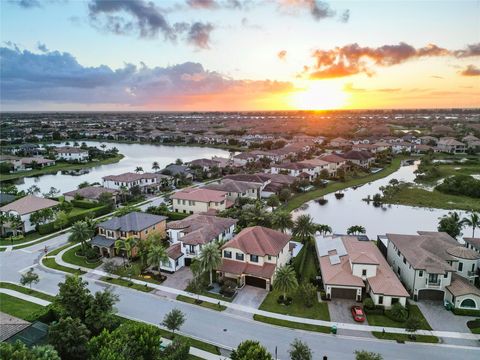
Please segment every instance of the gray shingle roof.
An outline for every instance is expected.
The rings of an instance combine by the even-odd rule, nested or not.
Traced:
[[[91,241],[91,245],[93,246],[106,247],[110,247],[114,245],[115,241],[116,240],[106,238],[106,237],[100,235],[96,235]]]
[[[120,217],[115,217],[111,219],[101,223],[97,226],[110,230],[131,231],[140,231],[145,229],[167,219],[167,217],[158,215],[154,215],[140,212],[133,212]]]

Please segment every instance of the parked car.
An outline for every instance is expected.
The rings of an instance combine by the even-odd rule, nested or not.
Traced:
[[[351,311],[354,321],[359,322],[364,322],[365,320],[365,315],[363,309],[359,306],[352,306],[351,309]]]

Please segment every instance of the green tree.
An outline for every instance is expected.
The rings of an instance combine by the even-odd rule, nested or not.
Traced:
[[[87,287],[88,283],[78,276],[76,275],[67,275],[65,282],[59,284],[59,291],[54,302],[58,307],[62,316],[67,317],[78,318],[84,321],[88,307],[89,308],[92,295],[91,294]]]
[[[152,165],[152,170],[157,171],[160,169],[159,163],[156,161],[154,161]]]
[[[36,284],[40,281],[39,278],[38,274],[36,273],[35,272],[33,268],[30,268],[26,273],[22,274],[22,275],[20,279],[20,284],[24,286],[29,286],[31,290],[32,287],[32,284]]]
[[[86,359],[87,355],[87,343],[90,337],[90,333],[86,326],[77,318],[66,317],[50,325],[48,332],[49,342],[55,348],[62,359],[81,360]]]
[[[292,232],[292,234],[296,240],[306,245],[312,245],[313,241],[316,230],[316,226],[312,219],[310,215],[301,215],[295,220]]]
[[[273,227],[283,232],[285,234],[286,230],[291,229],[294,225],[294,223],[292,219],[291,213],[287,211],[277,211],[273,214],[272,223]]]
[[[272,355],[267,351],[265,347],[261,345],[258,341],[246,340],[238,345],[238,347],[232,351],[231,356],[230,355],[231,360],[273,360]]]
[[[54,226],[57,229],[62,229],[66,226],[68,225],[69,221],[68,215],[63,211],[58,211],[60,212],[57,212],[55,217]]]
[[[313,358],[313,354],[306,342],[302,342],[299,338],[295,338],[293,342],[290,345],[289,353],[290,357],[291,360],[312,360]]]
[[[472,238],[476,237],[475,236],[475,230],[480,227],[480,217],[478,213],[472,211],[469,215],[469,217],[466,217],[462,219],[462,224],[468,226],[472,228]]]
[[[286,203],[291,197],[291,191],[289,189],[285,188],[281,190],[278,197],[280,198],[278,199],[284,203]]]
[[[40,193],[41,190],[40,189],[37,185],[34,185],[30,186],[27,190],[27,194],[31,195],[35,195]]]
[[[134,171],[136,172],[134,173],[139,173],[144,171],[142,167],[141,166],[137,166]]]
[[[30,350],[24,343],[19,340],[17,340],[14,344],[5,342],[0,343],[0,359],[19,360],[61,360],[56,350],[51,345],[33,346]]]
[[[272,207],[274,209],[279,206],[280,202],[280,201],[277,195],[271,195],[267,200],[266,202],[268,206]]]
[[[382,355],[378,353],[370,352],[363,350],[358,350],[356,351],[355,352],[355,360],[383,360],[383,356]]]
[[[91,299],[89,305],[85,312],[85,324],[89,330],[93,335],[97,335],[104,329],[112,329],[114,325],[116,325],[117,321],[115,317],[115,310],[114,305],[118,302],[119,298],[118,295],[114,294],[110,288],[106,288],[103,292],[98,291]]]
[[[83,182],[78,185],[78,189],[80,189],[85,188],[90,186],[90,184],[86,181]]]
[[[8,222],[9,226],[12,231],[14,236],[16,237],[20,231],[21,234],[22,232],[23,234],[23,228],[24,224],[19,215],[11,214],[9,214],[8,218]]]
[[[139,211],[140,210],[136,207],[132,206],[124,206],[120,208],[113,214],[117,217],[120,217],[126,215],[130,213]]]
[[[347,234],[350,235],[355,235],[364,234],[366,233],[366,229],[363,226],[359,225],[352,225],[354,226],[350,226],[347,230]]]
[[[107,206],[110,211],[114,208],[115,203],[113,197],[113,195],[109,192],[103,192],[99,195],[98,199],[98,203],[102,205]]]
[[[290,265],[284,265],[277,268],[273,285],[275,289],[283,293],[284,298],[286,298],[287,293],[296,289],[298,285],[298,282],[296,276],[295,270]]]
[[[185,321],[185,316],[183,312],[182,313],[179,309],[174,308],[170,312],[166,314],[161,324],[174,333],[181,328]]]
[[[68,241],[74,243],[80,243],[83,251],[85,251],[87,245],[86,241],[93,237],[94,233],[93,229],[89,225],[86,221],[77,221],[72,225]]]
[[[168,261],[168,255],[166,250],[164,246],[160,245],[152,245],[148,250],[146,262],[148,266],[153,266],[158,268],[158,271],[160,271],[160,267],[162,263]]]
[[[133,251],[138,241],[136,238],[132,237],[128,237],[127,239],[123,240],[120,239],[115,241],[114,247],[118,250],[124,250],[128,260],[132,257]]]
[[[162,350],[161,359],[164,360],[183,360],[189,358],[190,344],[188,339],[180,337],[175,337],[170,345],[169,344],[163,352]]]
[[[405,330],[410,333],[409,337],[413,339],[415,338],[415,334],[417,330],[419,330],[422,326],[422,320],[417,316],[409,316],[405,322]]]
[[[328,233],[332,233],[332,229],[329,225],[323,224],[319,224],[316,226],[316,230],[322,234],[324,236],[328,234]]]
[[[36,226],[47,223],[54,219],[54,212],[52,208],[45,208],[47,209],[42,209],[35,212],[31,214],[30,218],[30,222],[35,226]]]
[[[461,235],[461,231],[463,227],[463,224],[458,213],[456,212],[449,212],[448,215],[444,215],[444,216],[440,218],[438,226],[438,231],[445,232],[451,236],[451,237],[456,238]]]
[[[213,282],[213,271],[220,267],[222,260],[221,254],[217,244],[213,242],[206,245],[204,245],[199,256],[199,260],[202,268],[209,273],[210,279],[210,286]]]
[[[303,282],[298,288],[298,292],[299,296],[303,301],[306,307],[312,307],[317,300],[317,289],[312,283],[308,282]]]

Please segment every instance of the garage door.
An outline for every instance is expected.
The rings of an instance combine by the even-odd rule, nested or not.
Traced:
[[[246,286],[247,285],[249,285],[266,289],[266,280],[264,279],[259,278],[250,276],[246,276],[245,279]]]
[[[440,290],[424,289],[426,290],[419,290],[418,295],[418,300],[437,300],[442,301],[444,298],[444,292]]]
[[[357,289],[336,288],[332,288],[331,291],[331,297],[332,299],[336,298],[340,298],[351,299],[356,300]]]

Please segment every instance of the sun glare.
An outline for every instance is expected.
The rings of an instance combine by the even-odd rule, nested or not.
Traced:
[[[347,94],[342,89],[340,85],[327,82],[328,81],[315,81],[307,84],[300,90],[294,93],[293,94],[291,100],[291,106],[296,109],[303,110],[328,110],[341,108],[345,106],[347,98]]]

